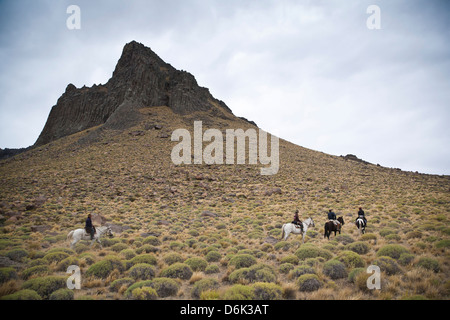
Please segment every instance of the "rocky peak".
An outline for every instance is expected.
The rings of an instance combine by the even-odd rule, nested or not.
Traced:
[[[140,118],[137,109],[142,107],[161,106],[168,106],[177,114],[186,114],[198,111],[209,111],[214,115],[218,115],[222,117],[234,117],[230,109],[221,101],[214,98],[207,88],[200,87],[192,74],[185,71],[179,71],[164,61],[149,48],[138,42],[132,41],[124,46],[122,54],[116,66],[112,76],[105,85],[77,88],[72,84],[68,84],[65,91],[51,111],[44,128],[36,142],[35,146],[45,144],[65,136],[96,126],[103,124],[114,129],[124,129],[133,125]]]

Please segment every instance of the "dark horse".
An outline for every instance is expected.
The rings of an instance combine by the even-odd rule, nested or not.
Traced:
[[[341,229],[344,224],[344,222],[343,217],[336,218],[340,223],[337,227],[333,221],[329,221],[325,223],[324,230],[324,239],[326,236],[329,240],[330,233],[334,231],[335,236],[336,236],[336,232],[339,232],[339,234],[341,233]]]

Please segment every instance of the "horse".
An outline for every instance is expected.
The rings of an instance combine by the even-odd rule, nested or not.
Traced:
[[[67,240],[73,239],[72,240],[70,247],[73,248],[78,241],[83,240],[91,240],[91,235],[85,231],[86,230],[82,228],[70,231],[68,235],[67,236]],[[100,241],[100,237],[105,234],[109,237],[113,237],[112,229],[108,226],[102,226],[96,228],[96,231],[90,245],[91,247],[96,240],[100,245],[102,248],[102,245]]]
[[[288,237],[290,233],[299,234],[301,233],[301,228],[297,227],[296,226],[295,224],[291,223],[287,223],[282,225],[282,235],[281,239],[285,241]],[[302,241],[304,244],[304,240],[308,227],[313,226],[311,227],[315,227],[313,219],[309,217],[303,223],[302,221],[303,226]]]
[[[360,234],[364,234],[365,232],[366,224],[362,218],[358,217],[355,223],[355,224],[357,227],[360,233]]]
[[[336,232],[339,232],[339,234],[341,233],[341,229],[344,224],[344,222],[343,217],[339,217],[337,220],[341,223],[336,226],[336,225],[333,221],[329,221],[325,223],[324,230],[324,239],[326,236],[329,240],[330,233],[334,231],[335,236],[336,236]]]

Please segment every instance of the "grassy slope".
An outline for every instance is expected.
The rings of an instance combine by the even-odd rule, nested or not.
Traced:
[[[190,280],[178,280],[180,288],[166,299],[189,299],[198,297],[192,291],[199,279],[214,278],[219,282],[203,298],[225,298],[234,284],[229,278],[235,269],[229,262],[233,255],[241,253],[253,255],[257,264],[265,264],[274,271],[275,277],[260,277],[282,289],[279,298],[346,299],[398,299],[417,296],[435,299],[449,299],[449,205],[450,177],[417,174],[360,163],[306,149],[280,139],[280,172],[272,176],[260,176],[260,165],[172,165],[169,152],[176,143],[170,141],[170,134],[176,128],[192,129],[194,117],[204,118],[203,128],[247,128],[243,121],[216,120],[208,122],[206,115],[192,115],[182,118],[175,116],[165,107],[141,110],[148,118],[139,126],[121,133],[103,132],[101,138],[91,145],[81,146],[75,143],[81,137],[92,134],[93,129],[65,138],[0,163],[0,213],[4,218],[0,228],[0,258],[3,266],[13,265],[18,276],[4,276],[0,289],[1,297],[21,290],[28,277],[41,277],[45,275],[65,275],[64,268],[44,255],[50,250],[69,247],[65,238],[69,230],[81,227],[88,212],[101,214],[113,225],[123,227],[102,249],[79,244],[70,255],[76,257],[84,276],[92,264],[114,255],[126,264],[126,254],[144,254],[148,250],[156,257],[155,276],[159,276],[168,265],[167,254],[174,253],[181,262],[192,256],[205,259],[209,251],[217,251],[221,258],[207,263],[218,267],[215,273],[195,272]],[[332,280],[324,271],[325,259],[297,260],[295,254],[301,245],[300,238],[293,234],[286,243],[275,243],[271,237],[281,238],[281,224],[292,221],[293,212],[299,208],[301,220],[312,216],[316,225],[309,233],[305,245],[331,251],[333,259],[345,256],[348,243],[362,241],[368,245],[368,252],[359,254],[366,267],[378,259],[377,252],[387,244],[397,244],[407,249],[411,258],[397,261],[399,272],[389,275],[382,269],[382,290],[365,291],[363,275],[355,284],[346,278]],[[75,298],[88,296],[103,299],[124,298],[126,284],[117,292],[109,291],[112,281],[132,275],[129,264],[103,278],[83,277],[83,289],[75,292]],[[297,277],[286,271],[293,267],[286,264],[291,262],[294,268],[305,263],[311,265],[321,284],[320,289],[310,292],[299,291]],[[323,227],[329,207],[346,220],[342,235],[329,241],[323,239]],[[353,223],[359,205],[363,207],[369,220],[368,235],[360,237]],[[48,271],[29,276],[24,270],[37,264],[48,265]],[[424,263],[424,258],[432,258],[439,267],[438,272],[421,267]],[[144,130],[145,124],[161,124],[162,130]],[[236,282],[250,286],[256,281],[249,276]],[[48,230],[33,232],[35,225],[48,225]],[[157,236],[156,245],[149,245],[148,235]],[[43,203],[27,209],[27,205],[35,204],[41,197],[47,200]],[[135,136],[128,133],[141,129],[146,134]],[[15,254],[19,248],[26,250],[25,257]],[[215,213],[216,217],[205,216],[204,211]],[[353,266],[346,265],[346,273],[352,272]],[[277,188],[282,192],[267,193]],[[160,138],[165,132],[169,138]]]

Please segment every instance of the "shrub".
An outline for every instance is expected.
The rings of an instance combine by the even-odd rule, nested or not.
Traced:
[[[284,273],[282,274],[286,274],[289,273],[293,268],[294,270],[294,265],[290,263],[285,263],[281,264],[279,268],[279,272]]]
[[[282,289],[280,286],[273,283],[256,283],[252,285],[253,291],[253,299],[258,300],[277,300],[282,299]]]
[[[160,245],[161,243],[159,239],[157,237],[153,236],[149,236],[145,238],[143,242],[145,244],[149,244],[155,246]]]
[[[297,284],[300,291],[305,292],[311,292],[319,289],[322,285],[322,284],[317,275],[313,274],[304,274],[297,279]]]
[[[131,249],[125,249],[121,251],[120,252],[120,253],[124,258],[129,260],[130,259],[134,258],[136,255],[135,251]]]
[[[393,258],[394,259],[399,259],[401,254],[403,253],[407,253],[408,251],[407,249],[400,245],[393,244],[389,244],[384,246],[377,251],[377,257],[386,256]]]
[[[292,254],[281,259],[280,263],[290,263],[294,265],[297,265],[299,263],[299,259],[296,255]]]
[[[389,275],[393,275],[398,273],[402,271],[401,270],[395,260],[390,257],[386,256],[382,256],[371,263],[380,267],[380,270],[385,272]]]
[[[364,273],[365,271],[365,269],[363,268],[353,268],[349,273],[348,278],[349,282],[355,283],[356,279],[356,278],[360,273]]]
[[[371,233],[365,233],[367,234],[363,234],[360,239],[363,241],[377,240],[377,236],[375,234]]]
[[[314,274],[316,273],[314,269],[312,267],[305,265],[300,265],[290,272],[289,275],[290,278],[295,278],[295,279],[302,275],[307,274]]]
[[[206,261],[211,262],[216,262],[220,260],[222,256],[219,252],[215,251],[209,251],[206,255],[205,257]]]
[[[150,282],[150,286],[155,289],[158,294],[159,297],[164,298],[170,296],[176,295],[180,287],[180,285],[176,280],[168,278],[155,278]]]
[[[74,291],[66,288],[62,288],[55,291],[49,296],[49,300],[73,300],[74,296]]]
[[[422,268],[436,272],[436,273],[439,272],[440,268],[438,260],[431,258],[425,257],[421,257],[423,258],[420,258],[417,264],[417,266],[422,267]]]
[[[219,283],[216,279],[210,278],[206,278],[200,280],[196,282],[195,283],[192,290],[192,296],[195,298],[200,298],[201,293],[205,291],[217,289],[219,287]]]
[[[267,265],[263,264],[258,264],[248,268],[242,268],[234,271],[230,274],[228,278],[229,278],[230,282],[235,283],[244,280],[250,282],[272,282],[276,281],[276,274],[273,268]]]
[[[195,271],[204,271],[208,264],[204,259],[197,257],[193,257],[184,261],[184,263],[191,267],[192,270]]]
[[[286,241],[280,241],[278,242],[274,245],[274,249],[278,251],[279,250],[287,251],[291,247],[291,243]]]
[[[339,261],[343,262],[347,268],[365,267],[365,263],[363,259],[356,253],[352,251],[344,250],[346,251],[341,252],[336,259]]]
[[[406,234],[406,237],[407,239],[420,238],[422,237],[422,232],[421,232],[417,230],[413,230],[415,231],[411,231]]]
[[[34,278],[25,282],[22,286],[23,289],[28,289],[36,291],[42,298],[47,299],[51,293],[57,290],[62,288],[66,288],[66,277],[60,276],[47,276],[45,277]]]
[[[13,249],[7,252],[6,255],[6,256],[12,260],[20,262],[26,257],[28,256],[28,252],[25,250],[21,248],[16,248],[18,249]]]
[[[18,279],[18,276],[14,268],[10,267],[2,267],[4,268],[0,268],[0,284],[3,283],[7,282],[14,279]]]
[[[385,237],[392,234],[396,234],[397,232],[396,230],[389,228],[384,228],[380,230],[379,233],[382,237]]]
[[[354,242],[354,240],[350,235],[346,234],[338,234],[340,235],[336,236],[335,240],[345,245],[349,244]]]
[[[450,247],[450,239],[443,239],[445,240],[438,241],[435,245],[436,248],[446,248]]]
[[[347,250],[350,250],[359,254],[365,254],[369,251],[369,247],[366,242],[358,241],[358,242],[354,242],[349,244],[345,247]]]
[[[22,276],[24,279],[28,279],[30,276],[34,275],[38,275],[42,276],[47,275],[50,273],[50,269],[45,265],[39,265],[32,267],[28,268],[23,271],[22,272]],[[1,280],[0,282],[1,284]]]
[[[78,265],[79,263],[78,259],[75,257],[67,257],[58,263],[56,269],[58,271],[63,271],[65,272],[70,265]]]
[[[133,279],[138,280],[147,280],[151,279],[155,276],[155,272],[154,267],[149,264],[143,263],[139,263],[130,268],[129,273],[129,274]]]
[[[156,300],[158,297],[156,290],[150,287],[140,287],[142,288],[137,288],[132,291],[131,294],[131,298],[135,300]]]
[[[218,273],[220,270],[218,266],[216,265],[211,265],[207,266],[205,270],[204,269],[205,274],[209,274]]]
[[[236,269],[243,268],[247,268],[257,263],[256,258],[251,255],[247,254],[239,254],[232,257],[229,262],[229,265],[235,266]]]
[[[409,264],[413,261],[415,256],[413,254],[405,252],[406,253],[402,253],[399,258],[398,261],[401,265],[405,266]]]
[[[117,258],[113,256],[110,256],[90,266],[86,272],[86,276],[91,276],[104,279],[109,276],[111,272],[115,269],[119,270],[121,272],[124,268],[122,262]]]
[[[236,284],[231,287],[224,293],[223,298],[225,300],[252,300],[254,297],[254,291],[253,287],[240,284]]]
[[[182,263],[176,263],[174,264],[169,266],[162,270],[161,275],[161,277],[175,278],[179,278],[184,280],[188,280],[192,276],[193,272],[191,268],[186,264]]]
[[[23,289],[12,294],[6,295],[0,298],[0,300],[42,300],[41,296],[35,291],[33,290],[27,289]]]
[[[122,243],[118,243],[114,244],[111,248],[111,250],[116,251],[114,252],[119,252],[128,248],[128,246],[126,244]]]
[[[171,265],[177,262],[183,262],[184,260],[184,258],[178,253],[176,253],[172,252],[174,253],[169,253],[164,255],[163,257],[163,261],[168,265]]]
[[[51,252],[46,254],[46,255],[42,258],[48,262],[46,263],[59,262],[69,257],[69,254],[61,251],[56,251],[58,252]]]
[[[298,249],[295,253],[296,256],[301,260],[305,260],[308,258],[312,258],[321,257],[327,260],[331,259],[332,255],[330,251],[312,246],[302,246],[302,247]]]
[[[151,254],[143,254],[136,256],[130,260],[130,264],[133,265],[141,263],[146,263],[152,265],[157,265],[157,260],[155,256]]]
[[[328,276],[332,279],[338,279],[347,277],[347,272],[345,266],[342,262],[335,260],[331,260],[327,262],[326,262],[323,267],[323,273]]]
[[[130,285],[136,281],[132,278],[128,277],[125,278],[121,278],[113,281],[110,285],[110,291],[114,292],[118,292],[121,287],[126,286],[128,287]]]

